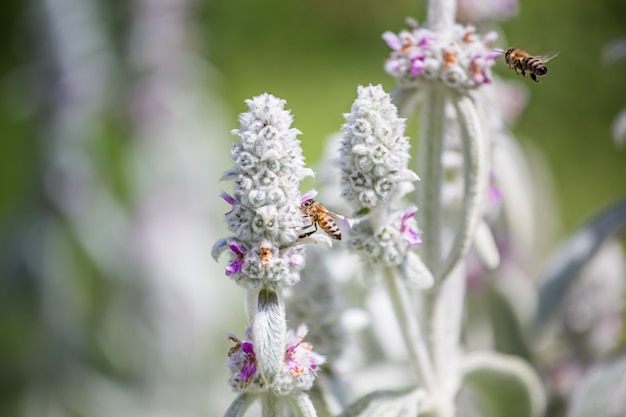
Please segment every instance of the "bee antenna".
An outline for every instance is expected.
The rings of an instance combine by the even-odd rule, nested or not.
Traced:
[[[493,52],[503,53],[506,52],[502,49],[492,49]]]

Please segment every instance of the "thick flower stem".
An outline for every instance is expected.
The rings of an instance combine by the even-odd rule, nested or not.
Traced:
[[[400,328],[405,341],[406,347],[419,379],[424,385],[428,391],[435,392],[436,387],[433,366],[420,326],[410,300],[408,289],[404,286],[402,281],[393,268],[385,268],[385,281]]]
[[[480,120],[474,103],[468,96],[459,96],[453,98],[452,102],[456,110],[459,123],[463,154],[464,176],[464,196],[461,211],[462,217],[456,233],[453,245],[441,268],[436,269],[436,279],[438,283],[445,278],[455,266],[458,261],[468,252],[477,226],[482,219],[484,199],[487,191],[489,170],[487,156],[486,142],[482,132]]]
[[[283,405],[281,400],[278,396],[271,392],[267,392],[261,396],[262,412],[262,417],[281,417],[284,415],[283,410]]]
[[[441,194],[443,171],[442,158],[445,129],[444,125],[446,100],[444,92],[436,88],[432,88],[425,93],[421,123],[420,157],[419,172],[421,179],[421,186],[419,187],[418,202],[420,220],[419,224],[422,229],[422,238],[423,242],[422,255],[427,267],[436,274],[440,267],[441,258],[442,208]]]
[[[454,25],[456,17],[456,0],[428,0],[427,23],[431,31],[440,32],[450,29]]]
[[[256,314],[252,323],[252,331],[256,355],[258,370],[267,383],[272,383],[283,365],[285,352],[284,348],[286,331],[286,325],[284,301],[278,293],[263,288],[259,293]]]

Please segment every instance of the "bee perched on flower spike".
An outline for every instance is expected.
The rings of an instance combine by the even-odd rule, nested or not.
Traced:
[[[300,209],[306,218],[311,222],[310,226],[315,228],[314,230],[302,234],[298,237],[304,238],[309,236],[316,232],[318,225],[330,238],[337,240],[341,240],[342,236],[341,231],[333,218],[345,219],[345,217],[337,213],[328,210],[320,203],[312,199],[316,195],[316,191],[309,191],[302,197],[301,202]]]

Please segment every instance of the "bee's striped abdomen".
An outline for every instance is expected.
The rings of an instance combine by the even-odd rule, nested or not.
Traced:
[[[335,221],[329,216],[326,216],[318,220],[318,225],[332,238],[336,240],[341,240],[341,232]]]

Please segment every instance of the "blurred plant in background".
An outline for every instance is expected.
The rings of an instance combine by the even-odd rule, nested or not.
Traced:
[[[240,415],[255,401],[249,414],[282,415],[284,398],[299,416],[624,416],[624,253],[618,235],[626,225],[626,202],[606,204],[606,195],[623,196],[623,178],[603,178],[612,163],[597,163],[612,116],[594,95],[603,79],[594,60],[599,31],[591,31],[580,44],[558,44],[572,34],[551,21],[553,45],[562,53],[542,85],[503,80],[497,73],[503,62],[491,48],[534,45],[545,31],[551,9],[573,28],[578,9],[531,2],[480,0],[430,0],[423,25],[407,19],[408,28],[395,34],[386,26],[419,9],[410,1],[391,6],[372,1],[281,4],[183,0],[137,0],[130,3],[66,0],[6,3],[0,31],[20,33],[7,37],[0,92],[3,134],[0,241],[0,351],[1,415],[29,416],[190,415]],[[256,118],[265,110],[257,95],[265,89],[288,99],[303,133],[302,146],[311,161],[324,149],[314,180],[321,203],[351,219],[337,222],[345,238],[328,248],[322,231],[302,239],[299,179],[273,175],[300,160],[299,145],[280,161],[281,140],[295,135],[277,115],[258,125],[244,112],[232,156],[246,178],[236,180],[232,196],[216,180],[227,167],[231,104],[256,95]],[[387,83],[392,77],[398,88],[360,87],[343,129],[323,143],[318,137],[337,128],[357,85]],[[611,63],[623,56],[623,41],[615,41],[604,52]],[[231,259],[221,266],[208,259],[215,241],[214,254],[230,251]],[[233,208],[225,215],[232,237],[218,240],[226,234],[220,194]],[[614,140],[624,140],[622,113],[613,122]],[[506,45],[500,24],[523,12],[504,26],[518,45]],[[607,2],[606,16],[619,16],[619,5]],[[203,58],[205,43],[221,77]],[[518,131],[538,138],[536,148],[518,136]],[[280,141],[264,149],[255,135]],[[582,212],[597,212],[575,229]],[[244,334],[224,339],[225,332],[246,328]],[[603,34],[605,40],[623,36],[623,32]],[[573,116],[576,104],[586,117]]]

